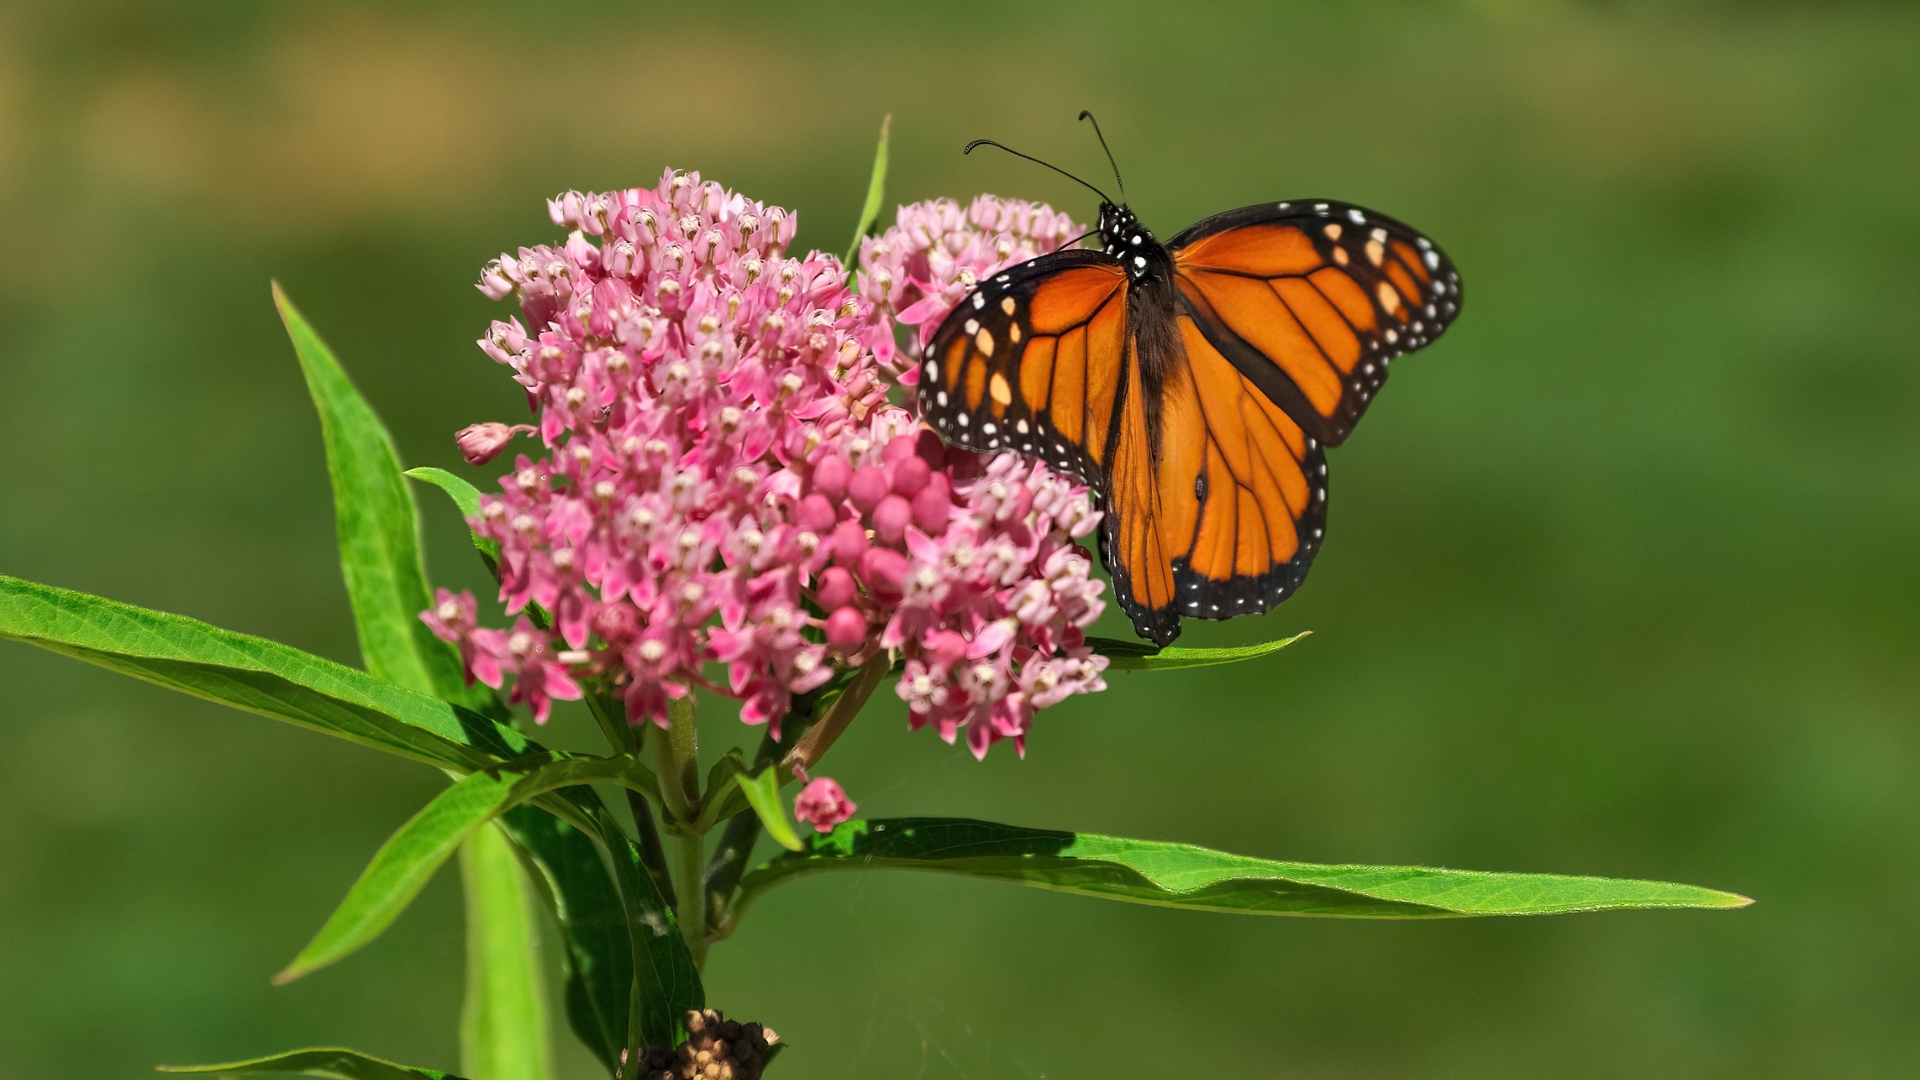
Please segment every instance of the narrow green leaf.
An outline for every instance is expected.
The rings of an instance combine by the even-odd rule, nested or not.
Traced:
[[[787,818],[780,794],[778,765],[769,765],[756,774],[750,774],[744,766],[739,768],[737,775],[739,789],[762,823],[769,837],[790,851],[799,852],[804,846]]]
[[[865,202],[849,249],[843,263],[850,274],[855,266],[860,250],[860,243],[877,221],[883,204],[888,160],[888,150],[891,115],[887,114],[883,120]]]
[[[438,867],[475,829],[503,809],[512,792],[517,777],[475,772],[443,791],[386,842],[320,931],[285,970],[274,977],[274,984],[284,984],[338,960],[377,937],[413,899]]]
[[[480,828],[460,848],[460,864],[466,905],[466,986],[460,1026],[462,1072],[475,1080],[549,1080],[554,1073],[548,1006],[531,885],[506,836],[498,828]]]
[[[1157,647],[1148,643],[1093,637],[1086,640],[1095,652],[1109,658],[1109,671],[1161,671],[1229,664],[1258,658],[1278,651],[1308,635],[1309,631],[1289,637],[1247,646],[1220,648]]]
[[[1522,873],[1492,873],[1416,867],[1305,864],[1249,858],[1187,845],[1022,828],[966,819],[907,818],[846,823],[827,836],[813,838],[804,852],[779,856],[741,882],[746,894],[755,895],[782,880],[806,873],[875,868],[943,872],[1144,904],[1238,913],[1376,918],[1431,918],[1494,915],[1536,915],[1639,908],[1736,908],[1752,903],[1749,898],[1694,886],[1656,882]]]
[[[572,758],[541,765],[523,774],[505,770],[473,772],[438,795],[385,842],[320,931],[274,982],[281,985],[339,960],[373,940],[410,904],[438,868],[474,831],[504,811],[546,793],[593,782],[619,782],[657,793],[652,772],[632,758]]]
[[[697,966],[674,915],[643,862],[639,850],[605,813],[598,818],[600,844],[612,855],[611,862],[626,911],[626,923],[632,934],[634,992],[629,1020],[627,1049],[632,1050],[646,1046],[674,1046],[685,1039],[684,1017],[689,1011],[704,1008],[704,991]]]
[[[573,825],[529,806],[508,811],[499,821],[537,871],[541,895],[560,930],[566,971],[565,1005],[570,1027],[610,1073],[617,1071],[628,1042],[627,1031],[634,983],[633,938],[628,931],[627,907],[604,864],[601,852],[593,839]],[[584,789],[584,796],[599,805],[590,789]]]
[[[433,602],[420,549],[418,513],[389,432],[319,337],[275,282],[273,296],[294,347],[321,423],[334,495],[340,559],[367,671],[385,680],[502,718],[507,714],[490,689],[466,683],[457,654],[418,618]]]
[[[224,631],[195,620],[0,575],[0,634],[177,690],[462,773],[545,751],[513,729],[475,713],[272,641]],[[542,812],[510,812],[509,826],[518,842],[539,860],[555,906],[568,905],[562,925],[569,928],[569,1018],[581,1029],[576,1001],[587,997],[616,1029],[611,1060],[592,1038],[587,1041],[613,1068],[627,1042],[628,1003],[636,983],[647,998],[641,1009],[649,1041],[671,1045],[681,1016],[705,1003],[698,973],[676,923],[632,847],[591,788],[580,785],[538,797]],[[594,848],[597,843],[613,855],[614,882]],[[645,927],[645,934],[628,934],[628,925]],[[645,958],[637,979],[635,956]]]
[[[443,490],[454,502],[464,518],[478,517],[480,511],[480,491],[464,479],[445,470],[433,467],[418,467],[405,471],[407,477],[431,484]]]
[[[159,1066],[157,1070],[168,1073],[229,1075],[276,1074],[304,1075],[342,1080],[463,1080],[456,1075],[430,1069],[400,1065],[350,1050],[335,1048],[314,1048],[293,1051],[267,1057],[222,1064],[198,1066]]]
[[[464,479],[442,469],[427,467],[408,469],[406,476],[438,487],[452,499],[464,520],[480,514],[480,492]],[[473,544],[483,557],[491,573],[498,562],[500,546],[497,540],[481,537],[469,531]]]
[[[533,745],[513,728],[468,710],[273,641],[225,631],[192,619],[0,575],[0,637],[23,641],[176,690],[439,766],[468,771],[525,753]]]

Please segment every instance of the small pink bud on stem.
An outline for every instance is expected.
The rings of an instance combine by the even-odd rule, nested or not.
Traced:
[[[483,465],[494,459],[517,434],[533,434],[537,429],[530,425],[509,425],[495,421],[470,425],[456,434],[456,441],[467,463],[471,465]]]

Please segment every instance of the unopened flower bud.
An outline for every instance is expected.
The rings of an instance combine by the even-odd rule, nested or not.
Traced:
[[[897,544],[904,540],[906,528],[913,518],[912,508],[908,500],[897,494],[890,494],[880,501],[873,510],[873,523],[876,537],[884,543]]]
[[[924,460],[909,453],[894,463],[893,492],[911,498],[927,485],[932,470]],[[895,440],[896,444],[903,440]]]
[[[815,467],[812,478],[814,487],[828,498],[834,500],[844,497],[847,492],[853,473],[852,469],[845,458],[830,453]]]
[[[502,423],[488,422],[469,426],[456,434],[456,442],[468,464],[475,465],[486,464],[498,455],[515,435],[533,433],[538,430],[529,425],[507,425]]]
[[[868,465],[855,470],[848,488],[848,498],[861,512],[870,512],[888,493],[891,487],[883,470],[876,466]]]
[[[817,492],[806,496],[798,505],[795,522],[802,528],[817,533],[829,533],[837,522],[837,516],[831,503],[825,496]]]
[[[822,572],[815,590],[815,596],[821,607],[831,611],[851,605],[857,597],[857,586],[851,574],[844,567],[834,566]],[[454,616],[444,616],[450,623]]]

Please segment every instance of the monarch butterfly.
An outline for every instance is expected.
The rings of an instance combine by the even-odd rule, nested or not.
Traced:
[[[991,145],[1060,172],[1098,194],[1100,251],[1070,246],[993,275],[962,300],[929,339],[918,371],[921,414],[949,442],[976,452],[1017,451],[1092,485],[1105,511],[1099,546],[1121,606],[1140,635],[1164,646],[1179,634],[1181,616],[1216,619],[1269,610],[1298,588],[1325,535],[1327,492],[1326,448],[1343,442],[1384,383],[1390,361],[1433,342],[1457,316],[1462,298],[1459,274],[1439,247],[1410,227],[1371,210],[1334,200],[1295,200],[1244,207],[1207,218],[1163,244],[1120,202],[1063,170],[986,139],[967,146]]]

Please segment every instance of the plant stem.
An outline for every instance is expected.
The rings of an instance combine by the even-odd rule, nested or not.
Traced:
[[[797,763],[807,768],[818,762],[860,711],[891,667],[891,661],[882,653],[851,674],[835,693],[799,699],[803,704],[783,720],[786,738],[778,742],[766,736],[757,750],[753,767],[756,772],[773,761],[780,762],[779,778],[782,785],[793,778],[792,766]],[[712,940],[719,941],[732,934],[748,898],[737,894],[739,883],[763,829],[757,814],[747,809],[730,819],[707,868],[704,892],[708,907],[707,918]]]
[[[669,750],[672,764],[663,760],[662,786],[670,788],[676,787],[685,807],[683,822],[690,824],[698,818],[701,804],[698,744],[698,731],[694,713],[695,705],[693,696],[689,694],[669,704]]]
[[[703,892],[704,849],[703,836],[697,826],[700,804],[698,765],[698,734],[691,694],[669,704],[670,727],[666,730],[654,729],[653,741],[660,770],[660,788],[670,819],[668,825],[676,840],[676,863],[673,881],[679,925],[697,965],[703,963],[707,945],[706,937],[707,915]]]
[[[857,670],[843,692],[828,708],[824,715],[781,761],[782,783],[797,769],[809,769],[819,761],[855,718],[891,666],[891,658],[884,652],[876,654]]]
[[[702,897],[704,860],[703,837],[690,831],[678,834],[678,871],[675,876],[678,889],[678,920],[697,968],[703,967],[708,946],[707,935],[706,905]]]

